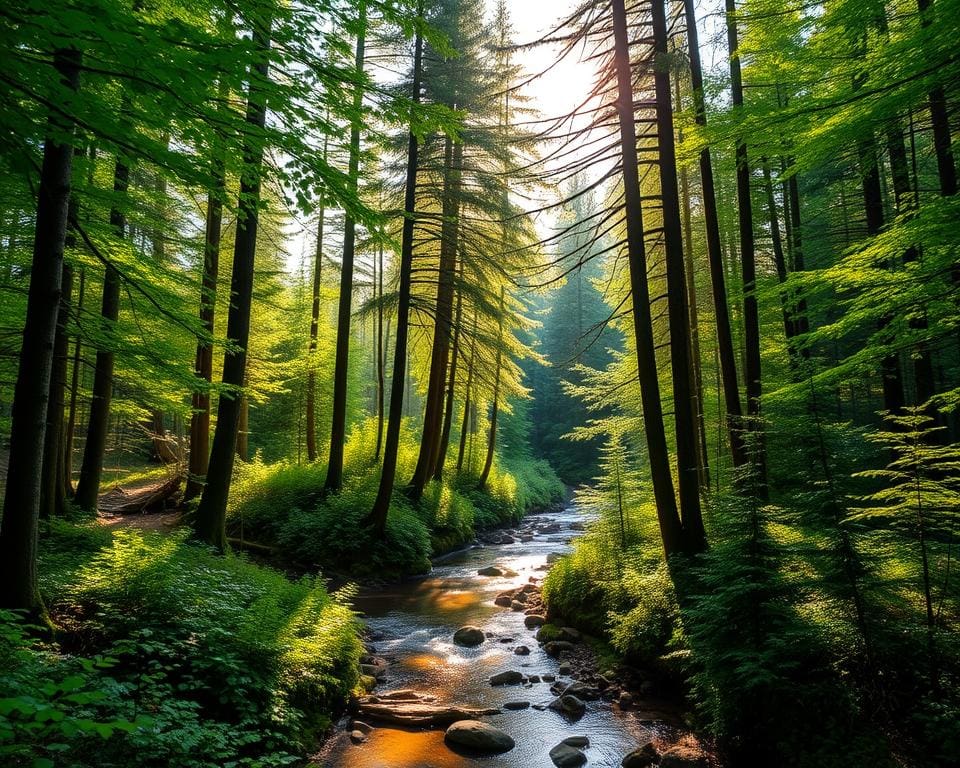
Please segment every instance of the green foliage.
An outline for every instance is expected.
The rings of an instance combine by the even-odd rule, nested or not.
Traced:
[[[123,530],[105,534],[100,527],[57,524],[42,549],[43,585],[52,616],[63,627],[56,646],[29,640],[20,626],[5,616],[0,674],[4,704],[0,747],[18,760],[54,759],[56,763],[80,766],[277,766],[287,764],[316,740],[357,682],[357,663],[362,649],[357,636],[358,624],[342,595],[329,596],[316,578],[292,582],[280,574],[234,557],[222,558],[185,541],[184,537]]]
[[[238,467],[228,512],[228,527],[232,536],[274,547],[281,558],[303,569],[321,569],[325,572],[386,577],[425,572],[430,568],[429,557],[471,542],[477,529],[515,522],[533,508],[544,507],[562,497],[564,488],[546,462],[529,459],[514,461],[509,472],[498,465],[491,473],[485,491],[476,490],[475,478],[448,473],[443,482],[429,483],[419,504],[412,503],[400,490],[395,492],[387,522],[386,539],[374,541],[361,522],[372,507],[377,491],[380,467],[373,459],[376,420],[368,419],[354,427],[345,450],[345,476],[343,490],[330,496],[323,493],[325,467],[321,464],[296,464],[289,461],[267,464],[257,461]],[[413,472],[419,444],[406,428],[402,434],[397,473],[401,478]]]

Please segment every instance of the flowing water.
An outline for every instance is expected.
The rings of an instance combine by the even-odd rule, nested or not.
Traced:
[[[376,653],[390,661],[386,680],[374,691],[378,694],[399,689],[409,689],[436,696],[439,702],[474,707],[500,707],[509,702],[525,701],[545,705],[555,698],[546,682],[525,686],[490,686],[490,675],[512,669],[527,675],[559,675],[559,661],[547,655],[534,639],[535,631],[524,627],[524,613],[493,605],[497,593],[526,584],[531,576],[542,578],[548,555],[569,552],[569,540],[586,517],[571,506],[561,511],[536,516],[537,524],[560,523],[560,533],[536,534],[531,541],[495,546],[477,547],[448,558],[423,579],[360,595],[355,603],[372,632]],[[338,732],[328,743],[316,764],[328,768],[455,768],[466,766],[551,768],[550,749],[568,736],[588,736],[591,745],[585,751],[591,766],[619,766],[626,753],[670,729],[648,710],[622,712],[607,701],[587,702],[586,714],[574,724],[555,711],[529,708],[482,718],[512,736],[517,746],[506,754],[474,758],[453,752],[444,745],[444,730],[407,729],[370,723],[376,727],[363,745],[351,744],[347,731]],[[494,636],[476,648],[455,646],[451,636],[461,625],[475,625]],[[511,569],[519,575],[507,579],[478,576],[478,569],[491,565]],[[517,656],[512,650],[520,644],[531,648],[528,656]]]

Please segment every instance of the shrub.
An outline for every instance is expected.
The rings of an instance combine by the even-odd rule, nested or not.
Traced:
[[[96,525],[72,526],[57,523],[41,548],[43,585],[52,615],[63,628],[59,646],[49,648],[17,641],[17,631],[6,631],[6,647],[20,650],[0,654],[0,680],[5,698],[33,697],[39,684],[44,695],[68,702],[71,708],[61,707],[64,722],[76,716],[88,727],[67,733],[58,748],[66,765],[268,766],[285,764],[316,739],[357,683],[357,665],[362,648],[358,638],[358,624],[342,595],[330,596],[316,578],[292,582],[279,573],[233,557],[221,557],[176,535],[121,530],[105,534]],[[23,727],[0,729],[0,747],[10,753],[42,758],[47,738],[30,740]],[[79,669],[81,679],[70,683],[82,699],[75,701],[58,692],[58,684]],[[28,684],[30,664],[43,666],[46,677]],[[26,674],[11,675],[10,659],[18,656]],[[65,557],[64,540],[74,552]]]

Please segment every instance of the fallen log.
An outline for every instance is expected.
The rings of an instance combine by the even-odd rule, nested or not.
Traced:
[[[167,508],[179,493],[183,478],[179,475],[174,475],[162,482],[131,489],[127,489],[118,486],[100,497],[98,503],[98,507],[101,512],[118,515],[131,514],[138,514],[161,511]]]

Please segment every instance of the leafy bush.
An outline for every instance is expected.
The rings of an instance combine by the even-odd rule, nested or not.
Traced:
[[[54,743],[58,763],[81,766],[267,766],[288,764],[323,731],[356,684],[359,655],[358,624],[342,595],[331,597],[315,578],[292,582],[280,574],[234,557],[223,558],[185,541],[183,537],[122,530],[106,534],[95,525],[73,526],[57,523],[41,548],[43,587],[53,617],[63,629],[58,645],[48,648],[27,641],[22,630],[5,620],[0,657],[0,681],[3,700],[29,698],[38,703],[31,712],[6,705],[0,714],[0,749],[27,762],[46,756]],[[68,724],[59,742],[41,729],[24,726],[37,712],[54,712],[51,722]]]
[[[379,484],[380,466],[373,456],[376,422],[370,419],[353,429],[345,449],[345,483],[339,494],[325,495],[322,489],[326,471],[322,465],[285,462],[267,465],[258,460],[238,469],[228,512],[228,529],[232,535],[274,547],[281,558],[299,567],[339,573],[393,577],[430,570],[429,556],[454,549],[472,540],[476,530],[517,521],[530,509],[547,505],[562,497],[564,488],[546,462],[522,459],[510,473],[496,465],[483,492],[476,488],[476,477],[448,472],[442,482],[429,482],[420,501],[415,504],[400,491],[394,493],[384,541],[373,541],[361,522],[373,505]],[[398,461],[398,479],[412,475],[419,447],[411,432],[404,427]]]

